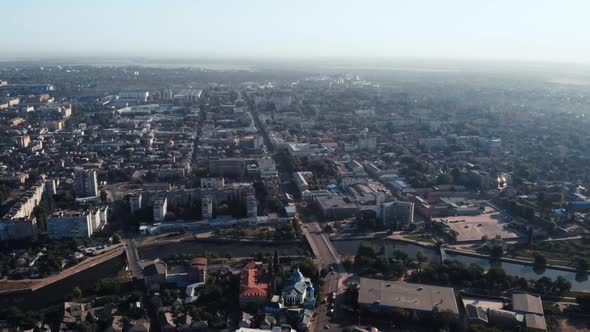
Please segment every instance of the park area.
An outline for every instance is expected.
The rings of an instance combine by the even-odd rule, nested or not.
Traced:
[[[492,207],[486,206],[482,214],[476,215],[471,215],[455,216],[440,218],[434,218],[432,222],[441,222],[457,233],[457,242],[463,242],[478,241],[485,237],[492,239],[498,237],[505,239],[515,239],[521,237],[510,226],[507,216]]]

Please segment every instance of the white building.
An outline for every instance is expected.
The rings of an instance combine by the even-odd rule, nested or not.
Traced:
[[[139,101],[146,102],[149,96],[149,92],[145,91],[146,92],[120,92],[118,95],[119,98],[124,99],[134,99]]]
[[[163,198],[158,199],[154,202],[153,211],[153,216],[154,222],[161,222],[165,220],[165,218],[167,210],[167,198],[165,197]]]
[[[48,237],[53,240],[67,238],[89,238],[93,233],[93,220],[94,218],[90,212],[85,212],[80,214],[64,214],[62,213],[58,215],[50,216],[47,221],[47,225]]]
[[[294,181],[296,185],[300,192],[302,192],[310,189],[309,187],[308,180],[311,180],[313,177],[313,173],[308,171],[304,172],[295,172],[293,173]]]
[[[197,102],[200,98],[202,91],[201,89],[185,89],[175,94],[173,98],[175,102],[183,104],[191,104]]]
[[[282,291],[282,297],[286,306],[303,306],[306,308],[313,308],[315,303],[314,296],[314,288],[310,279],[303,276],[297,267],[287,282],[285,287]]]
[[[26,192],[10,209],[2,218],[0,221],[0,241],[28,239],[37,239],[37,229],[36,220],[32,214],[35,207],[38,206],[41,200],[42,196],[46,189],[45,175],[41,175],[41,179]]]
[[[276,168],[276,165],[273,159],[269,157],[265,157],[258,160],[258,168],[259,176],[264,179],[268,179],[277,178],[278,176],[278,172]]]
[[[382,203],[381,208],[381,219],[384,225],[391,228],[398,229],[413,223],[414,217],[414,203],[408,202],[397,201],[395,202]]]
[[[225,184],[224,178],[222,177],[208,177],[206,178],[201,178],[200,180],[200,184],[201,188],[205,188],[218,189],[223,188]]]
[[[141,209],[142,207],[142,194],[140,193],[136,193],[138,194],[133,194],[129,195],[129,203],[130,211],[132,214]]]

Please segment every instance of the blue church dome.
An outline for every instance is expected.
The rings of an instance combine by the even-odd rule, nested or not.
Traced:
[[[302,281],[304,278],[303,274],[300,272],[298,268],[296,268],[294,273],[293,274],[291,278],[292,282],[295,283]]]

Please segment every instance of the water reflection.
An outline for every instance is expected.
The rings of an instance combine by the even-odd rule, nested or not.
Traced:
[[[574,272],[551,269],[535,269],[533,266],[514,263],[502,262],[495,262],[493,263],[486,259],[447,252],[447,259],[459,261],[466,265],[475,264],[487,270],[491,268],[493,264],[497,264],[508,274],[525,278],[531,280],[537,280],[544,276],[555,280],[558,276],[562,276],[571,282],[573,291],[590,291],[590,282],[587,275],[580,275]],[[386,254],[391,256],[394,250],[400,250],[406,252],[410,257],[414,259],[420,250],[428,257],[429,261],[440,261],[440,255],[438,251],[431,248],[422,247],[411,243],[379,240],[369,242],[379,249],[384,248]],[[347,255],[355,255],[358,248],[363,241],[359,240],[346,240],[344,241],[333,241],[333,245],[340,254]]]

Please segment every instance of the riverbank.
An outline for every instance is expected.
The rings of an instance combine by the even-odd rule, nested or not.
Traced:
[[[158,258],[163,258],[174,255],[181,254],[201,255],[205,256],[212,255],[222,257],[245,257],[256,256],[256,254],[273,254],[276,248],[280,255],[291,256],[310,256],[310,249],[305,240],[290,241],[282,242],[259,240],[252,240],[244,241],[228,239],[209,239],[199,238],[197,239],[188,239],[180,241],[168,242],[151,242],[147,244],[142,243],[138,244],[138,249],[139,255],[142,260],[152,260]]]
[[[445,248],[446,259],[458,261],[466,265],[475,264],[487,270],[495,266],[501,267],[507,274],[522,277],[528,280],[537,280],[543,277],[547,277],[553,280],[560,276],[566,278],[572,285],[572,291],[579,292],[590,292],[590,281],[587,277],[578,275],[575,270],[567,267],[557,265],[555,269],[553,266],[547,266],[544,270],[535,269],[533,263],[529,261],[507,258],[503,258],[494,262],[486,255],[462,250]],[[370,243],[376,246],[378,250],[383,250],[386,255],[392,256],[396,250],[406,252],[410,258],[416,259],[419,252],[425,254],[430,262],[440,262],[441,258],[441,251],[434,245],[422,243],[418,243],[405,239],[396,240],[388,239],[360,240],[336,240],[332,242],[338,253],[348,256],[355,256],[361,243]]]
[[[507,257],[503,257],[492,259],[491,256],[471,251],[451,248],[444,248],[445,252],[454,254],[458,255],[462,255],[480,258],[489,260],[493,261],[493,260],[510,263],[519,264],[535,267],[535,265],[533,261]],[[565,266],[559,265],[547,264],[543,269],[563,270],[562,271],[578,273],[577,269]]]
[[[5,307],[15,306],[24,311],[44,308],[64,301],[64,298],[71,294],[74,287],[78,287],[84,291],[93,287],[98,281],[115,275],[124,268],[125,264],[124,256],[121,252],[107,260],[102,261],[75,273],[35,288],[31,287],[15,290],[0,293],[0,306]]]
[[[122,247],[118,247],[111,251],[102,255],[89,258],[69,268],[64,270],[57,274],[41,279],[31,279],[9,280],[0,281],[0,295],[7,293],[26,291],[34,291],[52,284],[61,280],[98,265],[121,255],[124,251]]]

